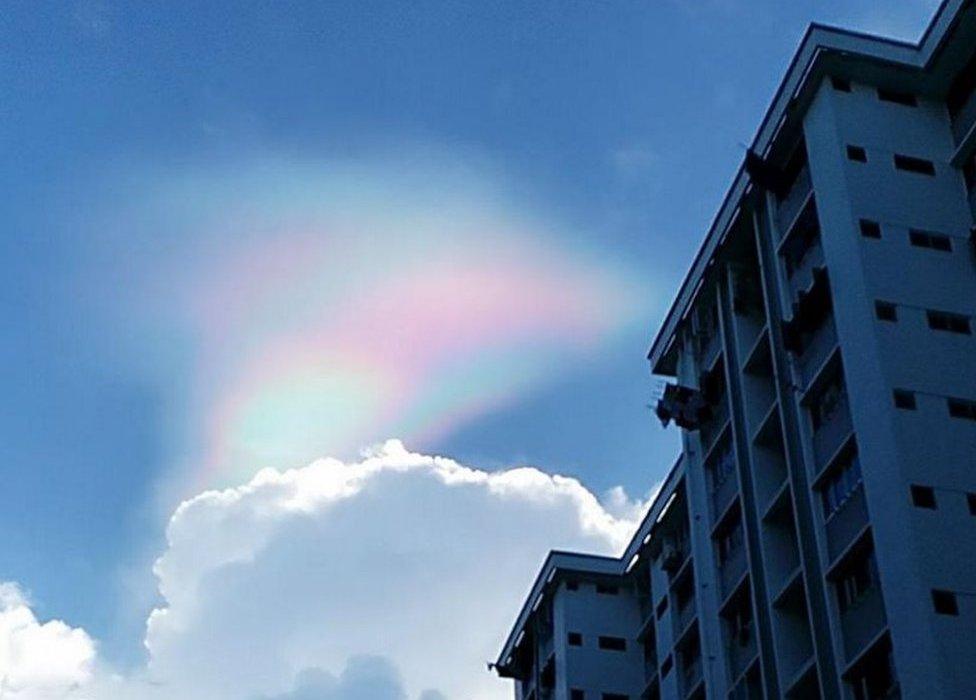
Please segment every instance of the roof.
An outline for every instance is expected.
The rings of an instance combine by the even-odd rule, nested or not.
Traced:
[[[645,516],[621,557],[614,557],[555,550],[548,554],[529,592],[494,665],[500,675],[508,675],[508,668],[521,636],[550,585],[569,574],[623,576],[630,568],[631,561],[646,543],[659,517],[664,511],[683,474],[683,461],[680,456],[672,467],[654,498]]]
[[[820,80],[830,71],[852,74],[878,84],[895,81],[910,81],[917,90],[944,93],[951,81],[953,67],[957,70],[967,57],[958,54],[972,47],[972,41],[960,41],[956,51],[947,49],[951,35],[965,22],[965,32],[971,35],[976,29],[976,12],[973,8],[973,0],[944,0],[917,44],[819,24],[809,25],[752,142],[751,151],[766,156],[776,144],[779,135],[794,127],[802,116]],[[676,332],[691,308],[705,275],[737,214],[742,200],[749,192],[749,177],[741,165],[648,352],[652,370],[656,374],[675,375],[673,344]]]

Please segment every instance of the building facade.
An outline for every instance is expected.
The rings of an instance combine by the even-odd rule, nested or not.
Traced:
[[[652,372],[671,379],[657,407],[658,417],[682,430],[683,451],[630,545],[619,560],[554,552],[546,562],[494,667],[501,676],[515,678],[516,700],[613,700],[711,698],[976,698],[976,55],[976,2],[945,0],[919,44],[907,44],[815,25],[808,30],[725,200],[649,351]]]

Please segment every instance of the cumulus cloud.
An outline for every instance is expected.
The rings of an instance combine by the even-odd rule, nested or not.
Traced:
[[[38,621],[24,592],[13,582],[0,583],[0,698],[7,700],[37,700],[60,697],[90,680],[96,653],[93,641],[83,630],[71,627],[58,619],[42,623]]]
[[[607,506],[577,481],[524,466],[488,473],[445,458],[411,453],[399,441],[389,441],[352,463],[327,458],[288,472],[265,469],[241,486],[203,493],[180,504],[167,525],[167,548],[154,566],[162,602],[148,619],[145,643],[150,656],[146,668],[124,678],[90,673],[94,647],[85,633],[56,622],[39,626],[19,597],[4,604],[49,644],[62,645],[64,662],[53,677],[62,689],[83,683],[85,700],[197,700],[492,700],[509,697],[510,687],[485,671],[485,661],[493,659],[546,552],[552,547],[618,553],[631,534],[642,506],[617,489],[607,495]],[[20,666],[19,682],[37,680],[35,666]]]

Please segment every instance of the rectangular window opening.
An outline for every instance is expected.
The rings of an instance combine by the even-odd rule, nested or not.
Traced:
[[[931,329],[959,334],[969,335],[972,333],[970,319],[968,316],[949,312],[944,312],[932,310],[927,310],[926,315],[928,324]]]
[[[568,645],[572,646],[579,647],[583,645],[583,635],[579,632],[568,632],[567,639]]]
[[[910,488],[912,502],[915,507],[933,510],[937,509],[937,503],[934,488],[929,486],[913,484]]]
[[[958,616],[959,612],[956,594],[950,591],[937,589],[932,589],[931,593],[933,605],[936,613],[941,615]]]
[[[846,150],[847,158],[852,161],[866,163],[867,161],[867,157],[866,150],[862,147],[854,145],[847,145]]]
[[[909,229],[909,237],[911,245],[943,252],[952,252],[952,247],[951,239],[946,235],[925,231],[918,229]]]
[[[936,173],[934,164],[932,161],[916,157],[899,154],[894,154],[894,164],[896,169],[908,172],[930,176],[934,176]]]
[[[910,93],[901,92],[879,88],[877,92],[878,96],[881,101],[889,102],[905,106],[918,107],[918,102],[916,96]]]
[[[626,651],[626,640],[623,638],[611,636],[598,636],[598,647],[603,650],[616,651]]]
[[[969,511],[970,515],[976,516],[976,493],[970,492],[966,494],[967,500],[967,504]]]
[[[881,239],[881,228],[878,222],[866,219],[859,219],[859,226],[861,235],[866,238],[877,239]]]
[[[624,694],[616,693],[601,693],[601,700],[629,700],[629,696]]]
[[[915,410],[917,406],[916,403],[915,393],[911,391],[902,389],[895,389],[893,392],[893,399],[895,407],[904,410]]]
[[[948,398],[947,404],[950,417],[976,421],[976,401],[956,398]]]
[[[850,81],[842,78],[835,77],[831,77],[831,84],[834,89],[838,91],[848,93],[852,92],[852,87]]]
[[[583,690],[573,688],[575,689],[570,689],[570,700],[585,700],[585,694]]]
[[[888,302],[877,300],[875,302],[875,313],[878,320],[889,322],[897,322],[897,308],[895,304]]]

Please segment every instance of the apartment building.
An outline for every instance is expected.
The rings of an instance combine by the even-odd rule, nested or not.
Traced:
[[[554,552],[546,562],[495,664],[498,675],[515,679],[516,700],[613,700],[711,698],[976,698],[976,140],[976,2],[945,0],[918,45],[814,25],[807,31],[747,155],[649,351],[652,372],[669,380],[656,411],[663,422],[682,430],[682,453],[630,545],[618,560]]]

